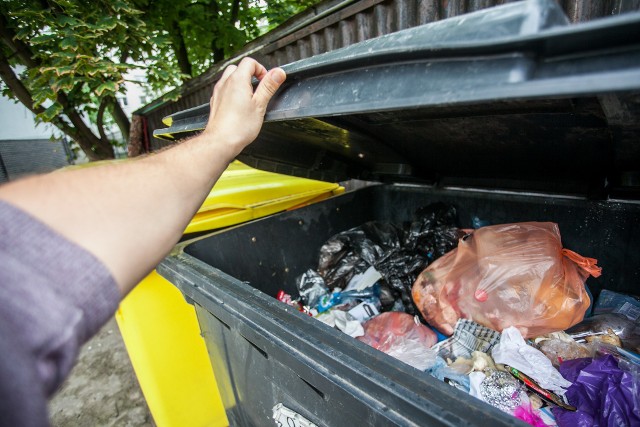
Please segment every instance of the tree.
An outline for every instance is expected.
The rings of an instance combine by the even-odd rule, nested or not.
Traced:
[[[115,94],[124,92],[123,84],[129,70],[140,69],[145,70],[146,84],[158,94],[202,72],[231,55],[246,43],[317,0],[274,0],[267,4],[259,0],[112,0],[1,0],[0,10],[0,76],[4,84],[3,93],[19,101],[36,114],[38,120],[50,122],[75,141],[91,160],[113,158],[113,147],[104,130],[106,121],[111,120],[118,126],[124,138],[128,139],[130,123]],[[95,132],[89,122],[95,123]]]

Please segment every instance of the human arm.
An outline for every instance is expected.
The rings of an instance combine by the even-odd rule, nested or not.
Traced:
[[[244,59],[237,67],[229,66],[213,91],[209,121],[203,133],[175,147],[135,161],[32,177],[0,187],[0,199],[20,208],[38,219],[66,238],[87,250],[103,262],[115,279],[123,296],[136,284],[170,251],[218,178],[238,153],[256,137],[260,129],[268,102],[285,78],[281,68],[268,71],[254,60]],[[254,75],[260,82],[254,93],[251,81]]]

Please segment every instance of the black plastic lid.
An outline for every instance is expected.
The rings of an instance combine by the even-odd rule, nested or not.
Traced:
[[[242,161],[262,169],[329,180],[355,178],[509,190],[526,190],[573,194],[597,198],[640,198],[640,12],[570,26],[560,7],[552,0],[536,0],[509,4],[413,28],[366,41],[284,66],[289,78],[272,101],[260,137],[239,156]],[[169,116],[164,122],[170,127],[154,131],[154,136],[175,140],[204,128],[209,111],[208,104]]]

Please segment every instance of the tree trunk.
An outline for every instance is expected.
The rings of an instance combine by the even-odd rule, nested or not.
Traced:
[[[172,43],[176,56],[181,73],[189,76],[190,78],[192,75],[192,67],[188,55],[181,28],[177,20],[173,20],[171,30]],[[184,77],[182,81],[186,80]]]
[[[126,114],[123,110],[121,105],[115,96],[112,100],[113,104],[111,114],[122,134],[123,138],[125,142],[129,140],[130,132],[130,122]]]
[[[218,63],[224,60],[224,49],[216,46],[216,38],[215,33],[211,42],[211,49],[213,56],[213,62]],[[219,13],[220,11],[219,6],[215,0],[213,0],[211,4],[211,8],[214,19],[219,19]]]

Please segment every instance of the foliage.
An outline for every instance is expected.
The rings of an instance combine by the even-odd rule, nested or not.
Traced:
[[[111,115],[124,134],[128,135],[128,121],[115,95],[124,92],[127,73],[134,69],[143,69],[148,90],[156,92],[166,90],[193,76],[197,75],[241,48],[244,44],[317,0],[275,0],[267,3],[261,0],[92,0],[1,0],[0,7],[0,29],[3,38],[0,48],[0,67],[5,85],[3,92],[12,94],[36,113],[39,120],[51,122],[78,142],[91,158],[109,157],[108,149],[101,145],[108,144],[101,126],[108,119],[105,113]],[[98,127],[99,135],[83,122],[93,117]],[[18,83],[12,80],[11,71],[17,73]]]

